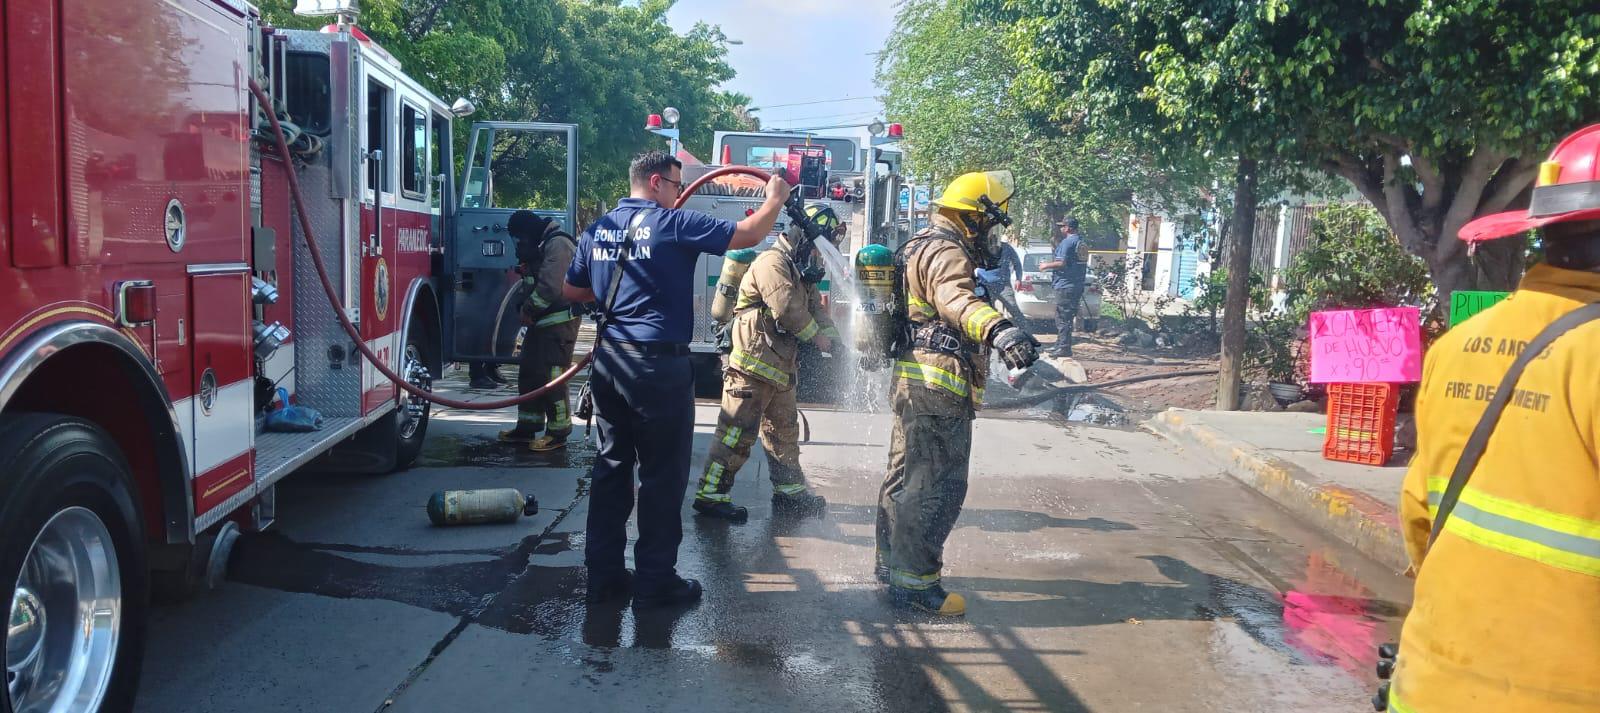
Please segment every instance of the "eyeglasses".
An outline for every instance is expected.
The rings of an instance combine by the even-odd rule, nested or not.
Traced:
[[[674,184],[677,191],[681,192],[684,187],[684,183],[680,181],[668,178],[666,175],[657,175],[662,181]]]

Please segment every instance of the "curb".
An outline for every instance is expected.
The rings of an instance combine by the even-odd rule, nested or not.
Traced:
[[[1305,469],[1261,450],[1254,446],[1229,437],[1210,427],[1188,421],[1183,409],[1168,409],[1143,424],[1147,430],[1180,444],[1199,450],[1224,466],[1228,474],[1366,555],[1397,572],[1404,571],[1409,566],[1395,507],[1363,493],[1326,483]]]

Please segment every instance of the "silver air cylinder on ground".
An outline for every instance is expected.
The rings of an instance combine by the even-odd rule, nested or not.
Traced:
[[[712,319],[718,323],[727,323],[733,316],[740,284],[757,254],[756,250],[747,248],[727,252],[724,258],[718,282],[715,289],[710,311]]]
[[[512,487],[495,489],[442,491],[434,493],[427,503],[427,514],[434,525],[442,526],[513,522],[523,516],[532,516],[538,513],[538,503],[533,495],[524,495]]]
[[[893,315],[894,255],[885,245],[868,245],[857,251],[854,260],[856,283],[860,293],[859,310],[860,314],[854,331],[855,349],[863,357],[863,367],[872,368],[884,366],[889,354],[894,333]]]

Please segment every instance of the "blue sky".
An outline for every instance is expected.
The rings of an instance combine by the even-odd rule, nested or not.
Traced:
[[[753,106],[765,107],[756,113],[768,128],[805,128],[865,122],[884,114],[873,79],[876,56],[893,26],[894,0],[679,0],[667,16],[673,27],[683,32],[699,21],[720,25],[728,37],[745,43],[730,47],[728,60],[739,74],[724,87],[754,97]],[[838,129],[818,133],[842,135],[865,134],[864,129]]]

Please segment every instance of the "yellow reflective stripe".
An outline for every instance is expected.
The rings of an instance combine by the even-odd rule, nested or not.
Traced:
[[[750,354],[736,349],[731,355],[730,360],[734,366],[765,378],[780,386],[786,386],[791,378],[784,372],[776,367],[761,361]]]
[[[1440,477],[1429,477],[1426,479],[1427,495],[1427,505],[1430,516],[1435,515],[1437,513],[1443,494],[1447,487],[1448,483],[1448,478]]]
[[[1600,540],[1600,523],[1571,515],[1548,510],[1488,494],[1469,486],[1464,490],[1460,501],[1483,511],[1535,525],[1551,531],[1587,539]]]
[[[564,394],[556,398],[554,410],[554,417],[549,424],[550,430],[565,430],[570,429],[571,425],[567,399]],[[559,376],[562,371],[561,367],[551,367],[550,376],[552,381]]]
[[[542,309],[549,306],[549,302],[536,293],[532,293],[527,298],[528,302],[536,309]]]
[[[912,361],[896,361],[896,375],[900,377],[932,384],[943,388],[958,396],[965,397],[970,393],[967,381],[959,376],[943,369],[934,366]]]
[[[793,495],[805,492],[806,488],[805,484],[788,484],[784,485],[774,485],[774,492],[786,495]]]
[[[940,583],[940,573],[936,572],[929,574],[917,574],[898,569],[890,569],[891,582],[894,586],[907,589],[922,590],[928,589]]]
[[[820,328],[815,319],[809,321],[806,327],[799,331],[795,336],[802,341],[809,341],[817,334]]]
[[[721,442],[726,446],[730,448],[735,447],[742,433],[742,427],[738,426],[730,426],[725,432]]]
[[[717,502],[731,502],[731,495],[719,493],[725,468],[723,464],[709,460],[702,478],[702,484],[696,495],[696,499]]]
[[[559,311],[542,318],[535,323],[535,327],[541,327],[550,326],[567,323],[577,318],[570,309],[563,310]]]
[[[830,326],[823,328],[820,333],[832,339],[838,339],[840,335],[836,327],[830,325]]]
[[[1478,545],[1576,573],[1600,577],[1600,522],[1548,510],[1487,494],[1469,485],[1463,491],[1444,527],[1446,532]],[[1429,512],[1435,516],[1448,480],[1444,478],[1427,478]]]
[[[934,316],[937,314],[935,308],[927,302],[913,295],[908,295],[906,299],[908,311],[917,311],[921,313],[925,316]]]
[[[982,305],[973,311],[965,321],[966,335],[974,342],[982,343],[986,331],[993,322],[1001,319],[1001,315],[993,308],[986,305]]]
[[[1388,701],[1388,710],[1392,713],[1415,713],[1414,709],[1402,701],[1399,697],[1394,686],[1391,686]]]

